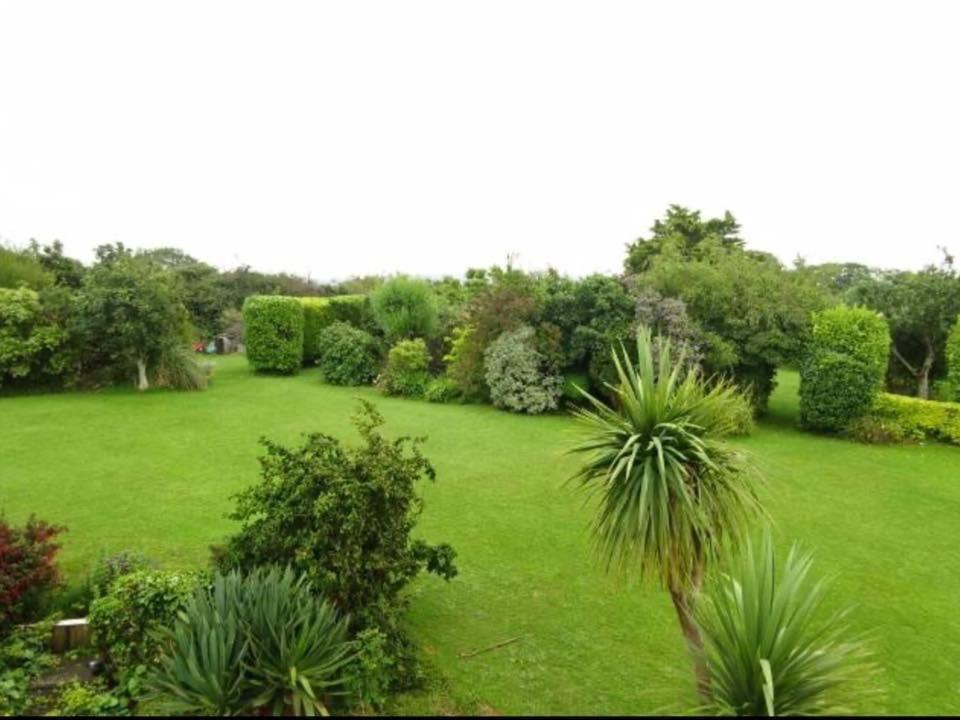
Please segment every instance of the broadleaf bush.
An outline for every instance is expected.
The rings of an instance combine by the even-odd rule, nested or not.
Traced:
[[[426,343],[421,337],[411,340],[402,340],[390,349],[385,368],[378,381],[378,385],[385,394],[410,397],[422,397],[430,380],[429,369],[430,356]]]
[[[301,367],[303,352],[304,315],[302,303],[296,298],[280,296],[250,296],[244,301],[243,312],[247,360],[255,370],[291,374],[297,372]]]
[[[534,414],[556,409],[563,389],[563,378],[553,371],[546,359],[535,347],[535,330],[529,326],[522,326],[515,330],[504,333],[490,345],[484,355],[485,375],[493,404],[498,407],[515,412]]]
[[[319,331],[317,338],[318,348],[318,365],[326,382],[337,385],[360,385],[369,384],[377,376],[380,362],[379,348],[375,339],[367,332],[343,322],[337,321]]]

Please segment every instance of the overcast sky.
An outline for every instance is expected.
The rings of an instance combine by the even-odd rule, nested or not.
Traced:
[[[799,253],[810,261],[853,260],[884,266],[917,267],[937,258],[937,244],[960,250],[957,216],[960,186],[960,2],[577,2],[396,2],[48,2],[0,2],[0,240],[11,244],[62,239],[69,254],[88,260],[99,243],[117,241],[136,247],[172,245],[223,268],[246,263],[265,270],[298,272],[319,279],[398,271],[432,276],[503,261],[510,252],[529,270],[551,265],[572,274],[620,270],[625,243],[644,233],[670,202],[737,216],[750,245],[790,261]]]

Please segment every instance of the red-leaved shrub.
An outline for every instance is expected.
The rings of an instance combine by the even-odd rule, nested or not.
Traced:
[[[31,517],[22,528],[13,527],[0,517],[0,633],[4,632],[13,624],[29,620],[30,611],[35,609],[44,592],[56,586],[60,579],[55,557],[61,546],[54,541],[66,529]]]

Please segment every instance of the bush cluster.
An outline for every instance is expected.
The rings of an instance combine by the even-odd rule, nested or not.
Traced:
[[[805,428],[832,431],[842,431],[868,410],[883,387],[890,345],[890,337],[887,324],[883,317],[868,309],[840,306],[814,314],[811,339],[806,358],[801,366],[800,411],[801,423]]]
[[[379,350],[377,342],[369,333],[344,322],[337,321],[320,330],[317,337],[319,352],[317,361],[326,382],[337,385],[358,385],[369,384],[377,375],[379,368]]]
[[[377,322],[388,340],[392,342],[405,338],[434,336],[437,328],[437,303],[432,289],[426,281],[402,276],[398,276],[387,281],[374,291],[371,297],[372,311]]]
[[[35,619],[34,615],[42,605],[43,595],[58,584],[60,578],[55,558],[61,546],[55,541],[64,529],[31,516],[23,527],[12,526],[0,516],[0,637],[15,624]]]
[[[271,371],[289,374],[297,372],[301,368],[304,340],[304,310],[298,298],[279,296],[250,296],[243,304],[243,316],[245,328],[247,358],[251,366],[257,371]]]
[[[386,366],[378,381],[378,385],[385,394],[410,397],[422,397],[430,380],[429,369],[429,353],[425,342],[421,337],[411,340],[401,340],[389,350]]]
[[[368,330],[371,325],[371,314],[368,297],[362,295],[344,295],[329,297],[300,297],[304,314],[303,359],[304,366],[314,364],[319,360],[323,349],[320,339],[320,334],[323,329],[336,322],[347,323],[359,329]]]
[[[485,352],[485,376],[493,404],[498,407],[515,412],[534,414],[556,409],[563,390],[563,379],[550,368],[544,357],[535,347],[535,330],[529,326],[523,326],[515,330],[503,333]]]

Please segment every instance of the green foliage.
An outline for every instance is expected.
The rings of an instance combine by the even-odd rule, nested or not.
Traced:
[[[344,295],[331,297],[308,297],[300,298],[304,312],[303,363],[307,365],[316,363],[322,354],[323,347],[320,341],[320,334],[323,329],[336,322],[343,322],[363,330],[368,330],[372,324],[368,297],[361,295]]]
[[[19,289],[0,288],[0,386],[11,380],[23,378],[36,373],[56,373],[59,369],[55,353],[62,342],[64,335],[54,320],[47,315],[41,305],[40,297],[36,291],[24,287]]]
[[[564,374],[561,394],[564,401],[570,405],[576,405],[585,403],[584,391],[589,390],[590,384],[589,378],[587,374],[583,372],[569,372]]]
[[[379,349],[376,340],[368,333],[344,322],[337,321],[319,331],[317,341],[319,349],[318,364],[326,382],[337,385],[360,385],[369,384],[377,376],[380,360]]]
[[[850,711],[834,703],[839,690],[851,695],[850,684],[870,673],[861,641],[848,639],[847,611],[821,612],[828,590],[827,582],[810,579],[812,556],[792,547],[783,565],[779,564],[768,532],[757,545],[748,542],[729,570],[715,580],[702,598],[696,618],[704,638],[711,681],[710,709],[719,715],[772,716],[835,714]]]
[[[851,434],[858,439],[869,442],[897,442],[905,440],[935,440],[960,446],[960,403],[940,402],[884,393],[880,393],[859,423],[855,423],[850,429]]]
[[[53,622],[52,618],[33,625],[25,625],[15,628],[7,637],[0,639],[0,716],[17,716],[26,715],[30,709],[30,696],[29,689],[31,681],[55,665],[55,660],[49,651],[49,645]]]
[[[410,340],[401,340],[389,350],[386,366],[378,381],[378,385],[385,394],[412,397],[423,397],[429,379],[429,354],[426,344],[422,338]]]
[[[445,338],[450,347],[449,351],[443,358],[446,365],[446,374],[455,383],[460,394],[464,399],[471,400],[481,398],[486,391],[483,373],[483,356],[474,350],[480,345],[475,336],[475,328],[469,325],[453,327],[450,337]]]
[[[329,715],[330,696],[344,692],[347,682],[346,672],[355,654],[348,638],[348,619],[340,618],[332,606],[312,593],[311,585],[288,569],[258,568],[245,577],[237,572],[216,575],[211,586],[200,589],[187,601],[175,624],[164,632],[166,639],[162,656],[147,681],[148,687],[178,712],[201,715],[254,714],[265,709],[275,715]]]
[[[270,371],[289,374],[298,372],[301,366],[304,342],[304,312],[300,299],[281,296],[251,296],[246,299],[243,306],[247,358],[251,366],[257,371]]]
[[[730,212],[725,212],[723,217],[702,220],[700,211],[692,211],[679,205],[674,204],[669,207],[663,220],[657,219],[651,229],[651,237],[647,239],[641,238],[628,246],[624,269],[630,273],[640,273],[649,269],[655,257],[669,251],[685,259],[694,259],[700,257],[703,250],[708,247],[742,249],[745,243],[738,235],[741,227]]]
[[[71,682],[64,686],[60,692],[57,707],[57,714],[70,717],[113,716],[124,716],[130,714],[129,709],[123,698],[112,692],[102,680],[95,680],[87,683],[76,681]]]
[[[131,574],[138,571],[152,569],[152,563],[142,554],[130,551],[122,551],[111,555],[101,554],[91,569],[87,581],[89,591],[93,598],[98,598],[108,594],[114,582],[117,578]]]
[[[192,594],[200,579],[196,573],[139,570],[118,577],[110,587],[108,592],[91,603],[89,621],[94,640],[104,658],[119,677],[134,671],[138,665],[148,665],[155,661],[159,650],[159,642],[154,632],[160,628],[172,625],[187,598]]]
[[[945,399],[948,399],[960,402],[960,318],[958,318],[951,331],[947,341],[945,351],[947,367],[947,382],[951,397]]]
[[[800,408],[800,422],[806,428],[833,431],[841,431],[868,410],[883,386],[890,345],[889,332],[885,319],[869,309],[839,306],[814,314],[811,341],[801,369]]]
[[[42,246],[34,240],[30,240],[28,255],[38,262],[47,272],[51,274],[56,285],[76,290],[81,286],[86,269],[80,261],[64,255],[62,241],[56,240],[50,244]],[[6,284],[0,281],[0,286]]]
[[[23,286],[38,290],[47,287],[53,283],[53,277],[48,273],[40,262],[28,253],[0,246],[0,288],[17,288]]]
[[[31,516],[22,527],[12,526],[0,515],[0,637],[15,624],[37,619],[33,617],[41,607],[44,596],[59,584],[60,576],[55,561],[60,546],[55,540],[66,528],[53,525]]]
[[[515,330],[504,333],[488,347],[485,353],[485,377],[494,406],[515,412],[537,414],[557,408],[564,380],[549,366],[542,354],[534,347],[535,331],[531,326],[521,326]]]
[[[761,510],[745,457],[723,441],[736,432],[743,399],[735,389],[722,381],[708,386],[697,372],[685,368],[679,358],[674,358],[668,341],[661,341],[658,365],[654,365],[653,341],[648,330],[641,328],[637,337],[637,360],[634,364],[622,353],[614,357],[619,383],[615,390],[617,402],[612,406],[584,393],[592,407],[573,411],[583,428],[585,439],[571,451],[587,456],[584,464],[572,479],[597,495],[599,505],[594,530],[598,548],[607,565],[625,570],[634,566],[643,574],[656,573],[667,588],[688,587],[704,561],[716,558],[722,548],[736,539]]]
[[[385,651],[390,658],[388,683],[393,687],[407,685],[417,679],[415,654],[400,622],[407,602],[401,593],[422,568],[448,579],[455,574],[453,549],[446,545],[430,546],[423,540],[410,537],[423,507],[415,487],[420,478],[435,479],[434,469],[420,451],[420,441],[386,439],[378,431],[384,420],[370,403],[364,403],[354,421],[363,444],[345,448],[336,438],[319,434],[308,435],[300,447],[289,448],[264,440],[267,453],[261,460],[262,481],[240,493],[231,518],[241,523],[240,531],[230,538],[220,566],[248,569],[263,564],[290,564],[296,572],[305,574],[317,593],[331,601],[341,612],[350,615],[353,633],[375,628],[385,636]]]
[[[171,273],[157,264],[146,259],[135,257],[121,245],[98,247],[98,262],[84,277],[83,286],[77,297],[77,314],[78,330],[87,346],[97,347],[121,370],[132,375],[135,367],[141,371],[140,390],[147,387],[147,370],[154,367],[167,349],[184,344],[187,327],[187,313],[179,298],[177,281]]]
[[[400,339],[418,337],[428,338],[433,336],[437,329],[437,306],[433,291],[429,284],[425,281],[402,276],[389,279],[375,290],[370,297],[374,317],[389,341],[394,342]]]
[[[431,379],[428,383],[424,392],[424,397],[427,401],[437,403],[448,403],[457,401],[461,399],[460,391],[456,382],[450,378],[445,376],[441,376]]]

